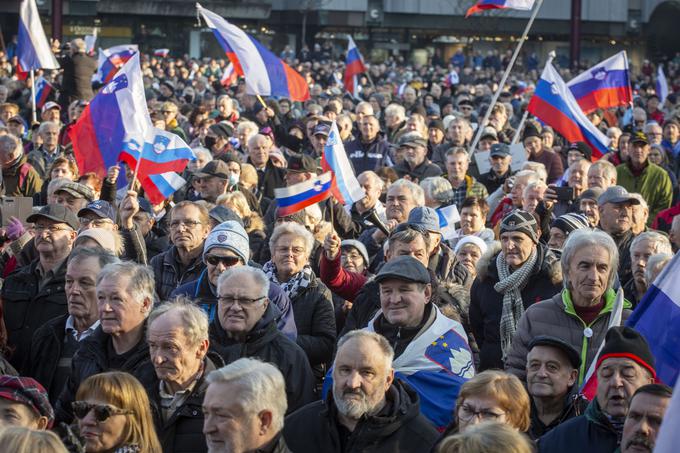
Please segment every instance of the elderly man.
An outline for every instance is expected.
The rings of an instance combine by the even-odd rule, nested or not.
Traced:
[[[506,182],[500,191],[503,196],[501,200],[497,200],[498,190],[488,198],[491,213],[489,219],[494,226],[498,224],[504,216],[516,209],[522,209],[524,191],[529,184],[541,181],[538,173],[531,170],[521,170],[516,173],[512,179]]]
[[[491,146],[489,159],[491,166],[490,172],[484,174],[479,177],[479,182],[486,187],[488,193],[492,193],[501,188],[512,173],[510,166],[512,162],[512,157],[508,145],[500,143],[496,143]]]
[[[447,174],[446,176],[453,188],[453,203],[460,209],[462,203],[467,197],[474,196],[486,199],[489,195],[487,189],[472,176],[468,174],[470,159],[466,149],[462,147],[455,147],[447,151],[445,155],[445,162]]]
[[[94,192],[87,186],[80,183],[68,181],[58,186],[54,193],[56,203],[62,205],[76,214],[94,200]]]
[[[81,342],[93,334],[100,324],[97,305],[96,284],[97,275],[107,264],[119,262],[118,258],[106,251],[80,247],[74,250],[69,257],[65,277],[65,289],[68,313],[49,320],[34,332],[24,366],[24,374],[33,377],[43,383],[50,397],[50,402],[55,403],[62,391],[71,370],[71,361]]]
[[[632,277],[623,287],[624,292],[627,300],[631,302],[634,309],[641,300],[651,283],[647,281],[646,274],[647,262],[651,256],[660,253],[672,255],[673,251],[669,239],[664,235],[655,231],[648,231],[640,234],[633,239],[630,246],[630,250]]]
[[[671,182],[666,170],[649,161],[650,143],[649,139],[645,134],[638,132],[633,135],[631,142],[630,158],[628,162],[616,166],[618,184],[631,192],[640,193],[647,202],[650,210],[650,219],[653,220],[659,212],[670,207],[672,202],[673,190]]]
[[[216,354],[208,354],[209,343],[208,322],[206,314],[189,300],[180,298],[160,306],[150,313],[148,321],[147,338],[150,360],[141,367],[138,374],[149,396],[153,413],[156,430],[164,452],[207,452],[205,437],[201,433],[204,421],[203,413],[201,409],[207,387],[206,376],[223,365],[221,358]]]
[[[69,423],[73,418],[71,404],[81,383],[89,376],[111,370],[125,371],[139,377],[138,371],[144,362],[149,360],[149,351],[145,336],[147,318],[153,307],[156,296],[154,289],[154,276],[149,267],[130,262],[121,262],[106,265],[97,276],[96,287],[98,312],[100,324],[91,335],[81,343],[72,360],[70,376],[56,406],[58,420]]]
[[[269,199],[274,199],[274,189],[285,186],[284,178],[286,173],[285,169],[280,168],[274,165],[269,156],[272,146],[272,142],[267,136],[260,134],[255,134],[249,138],[247,145],[248,153],[248,157],[247,162],[255,167],[258,175],[258,182],[256,195],[260,201],[263,196]]]
[[[227,270],[220,275],[217,286],[218,300],[217,316],[210,324],[210,336],[212,347],[228,364],[242,357],[255,357],[274,364],[282,373],[286,382],[286,393],[288,401],[288,410],[293,411],[314,399],[314,377],[305,352],[294,342],[278,330],[276,321],[280,312],[270,301],[267,295],[269,291],[269,282],[264,272],[256,268],[244,266]]]
[[[150,263],[155,276],[157,295],[162,300],[166,300],[173,290],[184,283],[198,278],[205,269],[205,265],[201,258],[205,239],[210,232],[209,215],[208,211],[204,206],[188,201],[184,201],[175,205],[170,213],[169,225],[170,229],[170,238],[173,244],[168,250],[154,257]]]
[[[37,148],[28,153],[27,158],[28,161],[38,173],[41,178],[45,179],[49,177],[48,172],[54,160],[63,153],[59,145],[59,124],[49,121],[41,123],[38,130],[38,134],[42,140],[42,144]]]
[[[539,129],[532,123],[527,123],[522,136],[522,142],[527,152],[530,161],[538,162],[544,164],[548,175],[547,182],[553,184],[563,175],[563,165],[560,157],[551,150],[545,148]]]
[[[533,440],[537,439],[563,422],[582,413],[589,402],[583,397],[574,394],[575,386],[578,376],[578,370],[581,362],[579,352],[569,344],[559,338],[546,335],[539,335],[531,340],[528,347],[529,351],[526,360],[526,381],[527,389],[531,399],[531,423],[528,433]]]
[[[407,179],[417,183],[428,177],[439,176],[442,172],[440,168],[436,165],[431,163],[427,158],[427,140],[417,132],[409,132],[401,137],[398,143],[399,149],[403,150],[404,160],[400,163],[393,167],[399,177]]]
[[[564,283],[564,289],[549,299],[529,307],[519,321],[505,364],[505,369],[521,379],[525,379],[526,360],[528,345],[534,337],[541,335],[550,335],[558,337],[579,351],[581,355],[578,382],[580,386],[591,363],[595,358],[598,348],[606,334],[615,304],[616,294],[612,287],[616,274],[616,268],[619,254],[615,244],[609,235],[601,231],[577,230],[570,234],[564,246],[561,260]],[[630,313],[630,304],[624,301],[624,321]]]
[[[54,411],[49,401],[47,393],[40,383],[29,377],[2,375],[0,379],[0,428],[22,427],[34,430],[44,430],[52,428],[54,420]]]
[[[241,358],[226,366],[210,373],[206,380],[208,384],[203,403],[203,412],[204,416],[203,433],[207,442],[209,453],[233,452],[289,452],[282,435],[285,414],[288,408],[285,391],[285,383],[282,374],[274,365],[250,358]]]
[[[630,252],[630,246],[635,235],[632,230],[633,226],[633,205],[640,204],[640,200],[631,194],[624,188],[620,186],[611,186],[598,198],[598,207],[600,218],[599,227],[614,239],[619,251],[619,255],[618,274],[621,284],[624,285],[632,278]]]
[[[38,212],[28,217],[27,222],[34,223],[34,243],[38,258],[7,277],[2,287],[2,298],[8,345],[13,348],[13,353],[8,358],[18,370],[26,359],[32,336],[37,329],[53,318],[67,313],[67,305],[64,287],[67,257],[71,251],[77,234],[78,220],[72,212],[59,205],[47,205]]]
[[[562,278],[558,260],[548,248],[539,242],[539,231],[537,223],[532,214],[521,210],[516,210],[504,217],[500,226],[501,250],[493,254],[488,254],[477,263],[478,273],[470,291],[471,299],[469,313],[472,330],[480,350],[480,358],[479,369],[502,368],[511,348],[512,339],[522,315],[531,305],[540,300],[548,298],[559,292]],[[522,357],[526,359],[526,349]]]
[[[371,220],[372,215],[376,215],[381,222],[386,222],[386,212],[385,205],[379,200],[385,183],[381,179],[374,171],[366,171],[358,175],[357,179],[365,194],[364,198],[356,202],[350,206],[345,206],[345,210],[349,212],[355,222],[363,223],[364,227],[369,228],[375,226]]]
[[[397,144],[401,136],[407,132],[406,121],[406,113],[405,108],[401,105],[392,103],[388,105],[384,110],[385,126],[385,133],[387,141],[391,144]]]
[[[340,339],[332,373],[332,395],[327,398],[307,405],[287,417],[284,432],[287,443],[293,451],[340,453],[348,450],[347,446],[351,445],[357,450],[414,452],[419,451],[429,451],[434,445],[438,437],[437,431],[420,412],[418,394],[400,380],[395,380],[393,365],[394,352],[387,339],[373,332],[354,330]]]
[[[543,181],[537,181],[527,185],[522,194],[522,210],[526,211],[533,214],[536,210],[539,204],[544,200],[548,187]]]
[[[617,184],[617,171],[615,166],[611,162],[601,159],[591,165],[587,174],[587,186],[590,188],[598,188],[605,190],[609,187]]]
[[[446,171],[446,153],[452,148],[459,147],[463,147],[471,140],[472,134],[472,129],[468,120],[458,117],[457,117],[449,122],[447,129],[446,141],[434,148],[431,158],[432,162],[440,167],[444,171]]]
[[[604,346],[599,354],[596,368],[597,384],[596,396],[586,409],[585,413],[562,424],[549,432],[539,440],[539,452],[561,453],[579,451],[608,452],[616,450],[621,438],[624,422],[629,410],[631,397],[639,387],[653,383],[656,377],[654,358],[645,339],[636,331],[628,327],[612,327],[607,333]]]
[[[651,453],[654,449],[658,433],[672,397],[672,389],[664,384],[648,384],[637,389],[631,398],[629,406],[629,410],[624,423],[620,447],[621,453],[631,453],[643,451]]]
[[[5,196],[16,196],[31,197],[35,194],[40,192],[43,182],[36,170],[27,161],[20,139],[10,134],[0,136],[0,165],[2,168],[2,184]]]

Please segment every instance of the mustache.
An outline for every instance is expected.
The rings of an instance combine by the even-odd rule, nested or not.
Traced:
[[[646,448],[651,452],[654,447],[654,443],[647,437],[641,435],[637,435],[632,438],[626,443],[626,448],[634,445]]]

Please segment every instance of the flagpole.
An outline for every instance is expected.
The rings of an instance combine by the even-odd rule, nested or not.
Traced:
[[[133,175],[131,179],[130,186],[128,190],[134,190],[133,186],[136,179],[137,179],[140,166],[142,159],[142,155],[144,147],[143,143],[140,150],[139,149],[139,154]],[[140,180],[140,184],[141,186],[141,182]]]
[[[35,124],[37,122],[36,101],[35,96],[36,98],[35,85],[34,70],[32,69],[30,70],[31,86],[31,94],[32,116],[32,124]]]
[[[530,30],[544,0],[537,0],[536,4],[522,36],[503,75],[498,87],[487,109],[483,119],[478,126],[477,132],[471,145],[467,153],[471,156],[474,151],[481,138],[482,132],[488,121],[492,110],[496,103],[504,87],[508,77],[511,71]]]

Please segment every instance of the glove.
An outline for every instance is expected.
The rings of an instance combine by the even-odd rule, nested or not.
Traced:
[[[8,223],[6,230],[7,235],[9,239],[13,241],[21,237],[26,231],[21,221],[15,217],[11,217]]]

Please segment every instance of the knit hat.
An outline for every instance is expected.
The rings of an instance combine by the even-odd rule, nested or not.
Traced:
[[[247,263],[250,255],[249,238],[246,231],[238,222],[230,220],[217,225],[209,234],[205,241],[203,255],[204,261],[209,251],[214,248],[223,248],[231,251],[235,253],[242,259],[244,263]]]
[[[90,228],[79,233],[76,239],[77,242],[81,238],[89,238],[93,240],[98,243],[100,247],[116,255],[116,247],[115,242],[113,238],[113,234],[109,231],[101,228]]]
[[[604,346],[601,351],[596,364],[596,371],[600,367],[604,360],[611,358],[626,358],[632,360],[650,372],[654,378],[656,378],[655,365],[655,360],[647,342],[641,334],[632,328],[625,326],[617,326],[609,329],[606,334]]]
[[[567,236],[575,230],[580,229],[590,228],[588,220],[584,215],[576,213],[569,213],[561,216],[556,219],[552,222],[551,227],[557,228],[564,232]]]
[[[574,150],[579,152],[583,155],[586,160],[590,161],[592,157],[592,149],[589,145],[581,141],[576,142],[572,142],[569,146],[567,152]]]
[[[368,252],[364,244],[358,240],[350,239],[346,239],[341,242],[341,248],[353,247],[361,254],[367,267],[370,264]]]
[[[0,398],[27,405],[36,413],[40,416],[44,416],[48,418],[47,428],[51,428],[54,422],[54,411],[49,401],[49,398],[45,389],[41,384],[32,378],[16,376],[2,375],[0,378]]]
[[[500,229],[500,234],[507,232],[520,232],[525,234],[532,239],[533,242],[537,244],[539,240],[538,227],[536,220],[532,214],[526,211],[518,209],[508,214],[502,219]]]
[[[466,235],[459,240],[456,244],[454,249],[454,253],[458,253],[459,250],[466,245],[471,244],[477,246],[480,250],[482,255],[488,250],[488,246],[484,240],[477,236],[473,235]]]
[[[534,124],[530,123],[526,123],[523,134],[522,135],[522,142],[528,138],[533,137],[537,137],[541,138],[541,136],[540,132],[536,126]]]

